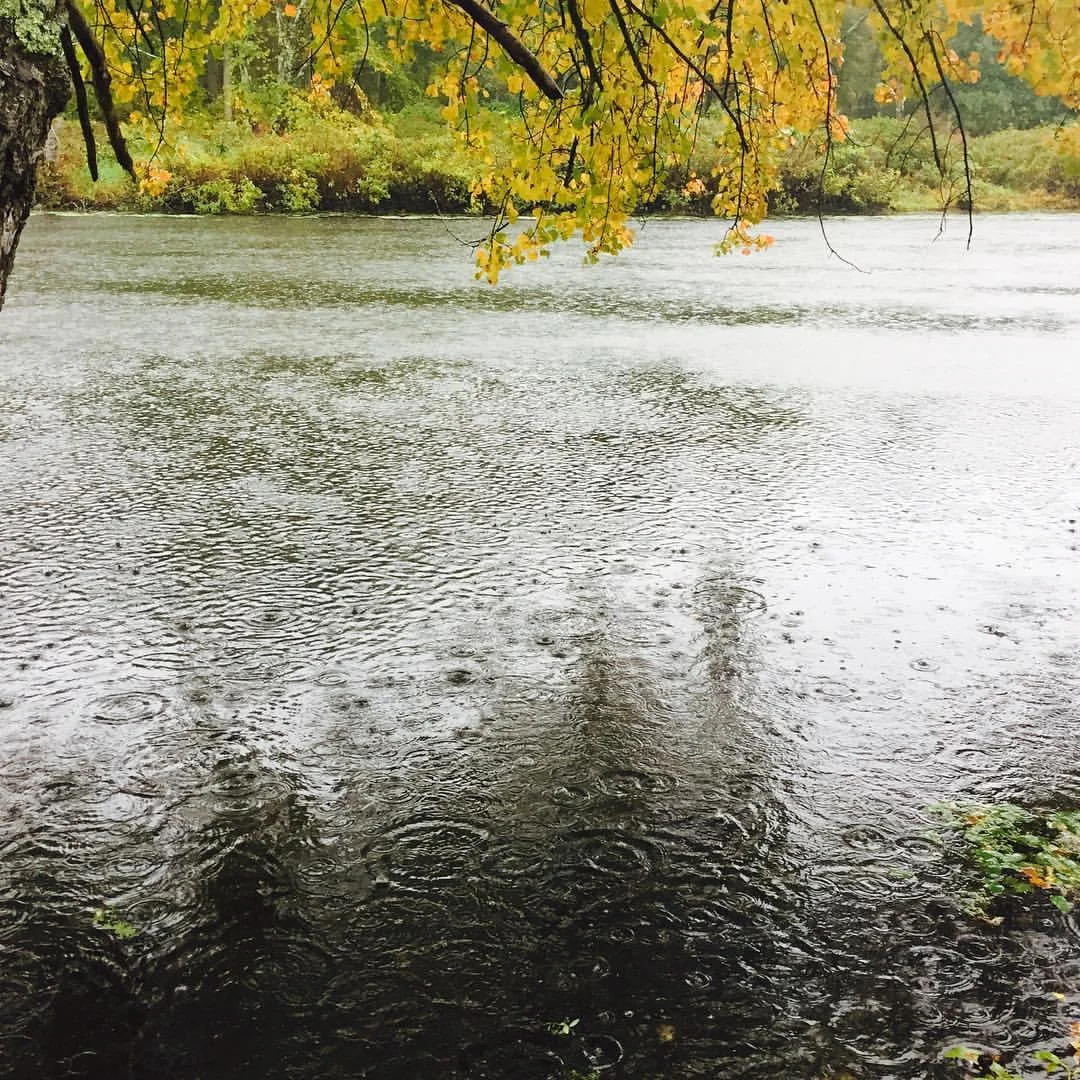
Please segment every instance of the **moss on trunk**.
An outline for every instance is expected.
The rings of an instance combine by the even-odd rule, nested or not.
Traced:
[[[59,50],[52,54],[33,51],[21,40],[11,19],[0,18],[0,308],[3,301],[19,238],[33,202],[37,162],[42,155],[51,120],[64,108],[70,89],[69,77]]]

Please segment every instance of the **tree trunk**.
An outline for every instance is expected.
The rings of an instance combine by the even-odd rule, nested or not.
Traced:
[[[58,47],[55,56],[30,53],[17,37],[9,20],[0,18],[0,305],[1,309],[18,241],[32,205],[35,191],[37,163],[42,156],[51,120],[63,109],[70,91],[70,80]]]
[[[232,58],[230,44],[225,44],[223,51],[222,82],[223,110],[223,118],[226,123],[231,123],[233,119]]]

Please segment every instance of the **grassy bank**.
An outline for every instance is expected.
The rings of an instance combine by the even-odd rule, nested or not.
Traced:
[[[396,115],[391,126],[374,114],[358,115],[298,98],[258,117],[245,116],[230,123],[194,116],[172,130],[160,146],[153,130],[128,135],[136,161],[149,162],[141,170],[137,187],[108,156],[102,160],[99,182],[91,181],[79,132],[74,123],[63,124],[57,160],[42,165],[39,175],[39,206],[51,209],[99,209],[204,213],[311,212],[319,210],[388,211],[460,210],[469,206],[476,169],[433,111],[422,107]]]
[[[215,214],[333,211],[483,211],[473,192],[479,169],[439,119],[437,108],[427,100],[381,118],[372,112],[346,112],[331,102],[304,97],[284,99],[279,106],[229,122],[191,116],[159,148],[151,133],[132,137],[136,159],[150,162],[136,187],[109,158],[103,160],[99,182],[90,180],[77,124],[69,122],[62,127],[58,159],[41,167],[39,205],[52,209],[103,209]],[[965,204],[966,188],[956,143],[948,147],[946,180],[938,174],[929,140],[917,125],[899,119],[877,118],[853,123],[848,140],[832,147],[824,174],[825,148],[817,139],[794,139],[780,166],[780,182],[769,201],[773,214],[852,213],[924,211]],[[1080,123],[1063,126],[1001,131],[970,140],[970,154],[976,207],[985,210],[1080,209]],[[652,210],[709,214],[716,160],[710,156],[711,141],[706,120],[690,167],[673,172]],[[489,117],[498,137],[500,117]]]
[[[945,179],[937,170],[929,138],[921,128],[896,120],[877,118],[854,123],[848,141],[833,147],[824,182],[823,208],[833,212],[933,211],[944,205],[967,205],[967,192],[960,151],[955,139],[945,150]],[[1003,130],[969,139],[969,157],[975,207],[985,211],[1060,209],[1080,209],[1080,123],[1067,126],[1046,126],[1024,130]],[[776,210],[806,211],[816,208],[823,157],[822,147],[811,144],[795,149],[782,166],[783,188],[776,195]]]

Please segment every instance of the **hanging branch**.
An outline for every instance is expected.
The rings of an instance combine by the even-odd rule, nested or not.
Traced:
[[[938,145],[930,107],[929,95],[919,71],[917,61],[911,49],[903,35],[893,24],[880,0],[873,0],[874,7],[878,12],[890,33],[899,44],[906,56],[919,89],[928,127],[934,159],[940,175],[944,173],[944,167]]]
[[[98,166],[95,140],[89,114],[87,96],[80,66],[68,28],[65,26],[61,31],[60,38],[64,57],[69,70],[75,96],[78,115],[87,155],[87,165],[91,178],[95,183],[98,179]]]
[[[826,227],[823,213],[825,190],[825,182],[834,144],[832,132],[833,114],[832,110],[834,89],[831,51],[828,38],[814,0],[809,0],[810,6],[817,29],[823,45],[828,83],[826,92],[825,133],[826,147],[818,185],[817,217],[822,236],[829,252],[847,265],[861,272],[861,268],[838,253],[830,241]]]
[[[468,77],[468,71],[476,36],[477,26],[474,21],[470,26],[470,35],[468,44],[465,50],[465,57],[463,61],[458,84],[458,96],[464,99],[466,90],[466,84]],[[466,107],[465,114],[466,136],[468,140],[468,111]]]
[[[478,77],[487,65],[490,52],[490,37],[485,36],[484,42],[483,53],[478,61],[473,73],[473,77]]]
[[[570,183],[573,178],[574,169],[576,165],[576,158],[579,142],[578,136],[574,135],[568,152],[568,156],[564,171],[563,182],[564,187],[569,187]]]
[[[973,232],[973,217],[974,201],[972,180],[966,133],[960,109],[948,80],[930,30],[926,30],[925,39],[930,49],[942,86],[951,106],[961,138],[963,163],[966,187],[968,226],[969,224],[967,243],[970,248]]]
[[[749,154],[750,148],[740,115],[732,110],[722,90],[703,68],[692,60],[678,45],[657,21],[649,15],[632,0],[626,0],[627,7],[639,16],[653,29],[675,54],[702,82],[715,96],[733,124],[739,137],[740,147],[743,155]]]
[[[632,62],[641,80],[642,84],[656,90],[656,85],[654,81],[647,73],[643,65],[638,52],[633,43],[629,30],[622,12],[618,5],[617,0],[609,0],[609,4],[613,13]]]
[[[476,0],[449,0],[500,44],[509,57],[524,71],[543,94],[553,101],[561,100],[563,95],[550,73],[546,70],[538,59],[513,32],[507,24]]]
[[[103,24],[102,39],[107,29],[125,50],[129,47],[133,73],[141,85],[143,99],[146,103],[148,117],[153,117],[157,136],[157,143],[150,157],[151,161],[155,158],[165,140],[165,128],[168,100],[168,81],[164,66],[165,34],[155,3],[151,3],[151,13],[156,27],[163,65],[162,102],[160,110],[153,107],[153,97],[143,60],[143,50],[138,47],[138,33],[133,42],[129,41],[125,31],[116,25],[108,7],[103,4],[97,4],[95,10]],[[154,59],[158,58],[153,43],[144,31],[143,38],[147,45],[146,54]],[[142,4],[140,0],[137,17],[141,17]]]
[[[731,76],[731,67],[734,54],[733,28],[734,12],[734,0],[728,0],[725,24],[726,66],[725,89]],[[739,91],[737,78],[735,84],[736,106],[741,115],[741,107],[739,103]],[[710,22],[714,21],[716,15],[710,15]]]
[[[154,44],[150,39],[148,33],[142,23],[142,4],[137,11],[131,0],[125,0],[125,5],[131,18],[135,31],[135,39],[134,43],[137,51],[138,38],[141,36],[146,46],[147,51],[151,55],[155,54]]]
[[[341,2],[328,20],[326,30],[321,40],[310,50],[308,54],[295,68],[292,74],[293,79],[297,77],[303,69],[314,61],[318,54],[329,41],[342,15],[352,0],[341,0]],[[366,60],[368,48],[368,41],[365,41],[365,47],[363,56],[357,65],[358,69],[362,68]],[[367,33],[367,20],[361,5],[358,5],[365,27]]]
[[[603,84],[600,72],[596,62],[589,37],[584,25],[576,0],[565,0],[575,36],[581,46],[586,66],[589,72],[591,80],[598,90],[603,91]]]
[[[107,133],[118,164],[135,180],[136,176],[133,162],[121,131],[110,89],[110,79],[105,56],[84,17],[72,0],[68,0],[68,24],[90,65],[95,95],[104,119]]]

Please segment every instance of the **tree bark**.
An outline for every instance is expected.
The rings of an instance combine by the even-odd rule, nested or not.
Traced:
[[[3,301],[19,238],[33,203],[37,164],[43,154],[51,120],[63,109],[70,92],[70,80],[59,46],[54,56],[30,53],[17,37],[10,20],[0,19],[0,309]]]

